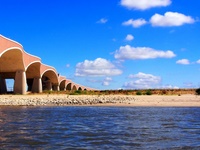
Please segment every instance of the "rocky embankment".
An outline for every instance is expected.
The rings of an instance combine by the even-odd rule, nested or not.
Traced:
[[[81,96],[75,95],[1,95],[0,98],[0,105],[7,106],[32,106],[61,106],[80,105],[87,105],[114,104],[130,104],[131,101],[135,99],[134,98],[129,96],[122,96],[116,95],[102,96],[94,95],[96,96],[79,95]]]

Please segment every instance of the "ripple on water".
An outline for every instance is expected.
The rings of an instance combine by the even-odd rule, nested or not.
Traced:
[[[200,149],[200,108],[173,108],[135,107],[131,108],[125,107],[16,107],[4,107],[0,109],[0,147],[4,149],[18,149],[25,148],[29,149],[33,148],[56,149],[132,149]]]

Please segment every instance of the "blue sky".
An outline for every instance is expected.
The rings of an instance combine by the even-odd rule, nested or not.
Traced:
[[[139,0],[59,0],[55,1],[39,0],[0,0],[0,34],[12,39],[22,44],[25,51],[41,58],[43,63],[55,67],[56,71],[77,83],[97,89],[120,89],[163,88],[196,88],[200,86],[200,52],[199,45],[200,37],[199,8],[200,2],[197,0]]]

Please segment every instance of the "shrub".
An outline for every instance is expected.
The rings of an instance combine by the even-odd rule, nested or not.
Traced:
[[[81,90],[78,90],[74,91],[71,93],[69,94],[72,95],[79,95],[83,92]]]
[[[161,93],[162,95],[166,95],[167,93],[167,91],[166,90],[162,90]]]
[[[146,93],[146,95],[152,95],[152,94],[151,90],[147,90]]]
[[[195,91],[197,95],[200,95],[200,88],[197,88],[199,89],[195,89],[197,90]]]
[[[137,95],[142,95],[142,92],[141,91],[137,91],[136,94]]]

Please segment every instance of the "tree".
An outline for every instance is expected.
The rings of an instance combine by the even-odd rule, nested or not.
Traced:
[[[152,95],[152,93],[150,89],[146,91],[146,95]]]
[[[199,89],[195,89],[197,90],[195,91],[197,95],[200,95],[200,88],[197,88]]]

